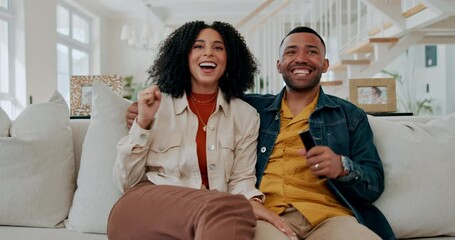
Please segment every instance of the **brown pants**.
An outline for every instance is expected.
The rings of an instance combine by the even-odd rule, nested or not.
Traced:
[[[155,185],[147,181],[139,184],[129,190],[120,198],[111,211],[108,223],[108,240],[166,240],[170,239],[189,240],[249,240],[253,238],[256,222],[254,213],[248,200],[240,195],[234,195],[222,192],[164,185]]]

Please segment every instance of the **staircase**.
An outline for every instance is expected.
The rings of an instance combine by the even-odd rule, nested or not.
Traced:
[[[323,76],[323,86],[331,93],[343,97],[347,96],[349,79],[358,78],[371,78],[382,71],[386,66],[413,45],[418,44],[442,44],[455,43],[455,1],[448,0],[311,0],[277,1],[269,0],[261,6],[261,10],[248,17],[248,21],[243,21],[239,27],[262,66],[261,79],[267,82],[254,92],[278,92],[283,86],[281,78],[276,72],[277,47],[283,36],[294,27],[300,25],[310,26],[321,34],[326,41],[327,49],[327,57],[330,62],[329,72]]]

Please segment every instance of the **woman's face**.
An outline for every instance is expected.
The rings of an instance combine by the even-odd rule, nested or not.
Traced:
[[[194,43],[188,57],[190,71],[191,73],[191,81],[192,91],[198,93],[214,93],[218,88],[218,84],[219,80],[224,73],[226,68],[227,55],[223,39],[218,32],[211,28],[207,28],[202,30],[201,30]]]

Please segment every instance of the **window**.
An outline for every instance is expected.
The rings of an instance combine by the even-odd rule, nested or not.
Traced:
[[[73,75],[91,75],[91,55],[92,49],[90,31],[91,33],[92,19],[75,8],[60,2],[57,6],[57,29],[56,29],[58,37],[57,46],[57,61],[58,89],[59,91],[69,103],[70,97],[70,80]]]
[[[0,8],[2,8],[6,10],[7,9],[9,9],[8,4],[8,0],[0,0]]]
[[[13,65],[13,44],[14,40],[12,32],[14,21],[14,15],[11,9],[10,4],[8,0],[0,0],[0,107],[8,114],[10,118],[15,118],[15,112],[13,104],[14,102],[14,88]]]

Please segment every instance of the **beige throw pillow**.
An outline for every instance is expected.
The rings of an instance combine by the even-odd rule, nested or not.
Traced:
[[[85,138],[82,149],[81,162],[77,182],[78,187],[76,191],[68,219],[65,223],[69,229],[81,232],[102,233],[106,233],[108,216],[113,205],[121,195],[120,191],[114,186],[112,172],[117,153],[116,145],[120,139],[128,134],[125,118],[126,109],[132,103],[113,92],[108,86],[96,80],[93,84],[93,108],[89,126]]]
[[[453,184],[455,183],[455,158],[453,152],[455,145],[455,113],[444,117],[439,117],[426,123],[412,122],[394,122],[369,116],[369,120],[374,132],[376,146],[383,162],[385,174],[385,191],[375,204],[386,216],[398,238],[411,238],[444,235],[455,236],[455,193]]]
[[[67,217],[71,204],[75,187],[75,166],[73,153],[72,132],[69,122],[69,111],[65,99],[56,91],[48,102],[30,105],[12,122],[0,112],[0,128],[2,132],[0,138],[0,225],[28,226],[37,227],[52,227],[61,226],[62,221]],[[7,127],[11,136],[4,133]]]

